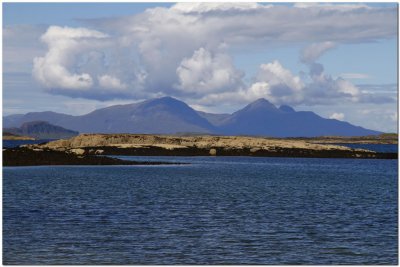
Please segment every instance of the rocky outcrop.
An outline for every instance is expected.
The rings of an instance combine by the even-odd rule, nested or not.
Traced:
[[[155,165],[185,164],[183,163],[179,163],[147,161],[137,161],[123,160],[104,156],[84,155],[78,155],[75,153],[57,151],[46,149],[31,149],[24,147],[17,148],[3,149],[3,166],[29,166],[52,165]]]
[[[139,155],[162,156],[255,156],[298,157],[350,158],[397,158],[397,153],[377,153],[372,151],[361,149],[353,149],[343,146],[328,144],[322,144],[314,143],[310,140],[279,139],[238,136],[181,136],[159,135],[115,134],[83,134],[67,140],[59,140],[40,145],[27,145],[31,148],[41,148],[59,151],[64,151],[88,155],[95,155],[100,153],[106,155]]]
[[[41,146],[43,146],[51,149],[64,148],[101,147],[106,146],[111,146],[123,148],[130,148],[148,146],[154,146],[169,149],[193,147],[210,149],[216,147],[222,147],[226,149],[231,149],[258,148],[266,150],[272,150],[276,148],[294,148],[320,150],[352,150],[349,148],[342,146],[323,144],[318,144],[302,140],[293,140],[236,136],[182,136],[158,135],[119,134],[82,134],[67,140],[59,140],[50,142]]]

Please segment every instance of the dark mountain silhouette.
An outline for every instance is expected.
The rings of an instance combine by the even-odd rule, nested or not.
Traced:
[[[191,108],[183,102],[170,97],[161,98],[148,100],[141,103],[115,106],[97,110],[83,116],[80,116],[79,121],[86,125],[81,127],[81,131],[88,132],[121,133],[121,132],[134,133],[163,133],[172,134],[178,132],[201,132],[206,133],[215,131],[215,127],[205,119],[201,117]]]
[[[280,137],[291,137],[295,136],[300,137],[324,136],[329,135],[352,136],[372,135],[381,133],[375,131],[352,125],[346,122],[340,121],[333,119],[325,119],[312,112],[306,111],[296,111],[292,108],[288,106],[281,106],[279,109],[265,99],[259,99],[248,105],[242,109],[234,113],[220,124],[220,128],[223,133],[229,135],[233,134],[238,135],[254,135]]]
[[[286,104],[278,108],[265,99],[259,99],[233,114],[215,114],[196,111],[183,102],[170,97],[163,97],[138,103],[123,105],[118,105],[96,110],[85,115],[79,116],[74,116],[52,112],[35,112],[24,114],[12,115],[4,117],[3,122],[4,127],[19,127],[23,122],[36,121],[46,121],[52,124],[84,133],[162,133],[166,134],[183,133],[205,133],[235,135],[248,135],[282,137],[307,137],[328,135],[357,136],[379,134],[379,132],[352,125],[346,122],[323,118],[312,112],[306,111],[296,111]]]
[[[170,97],[164,97],[150,100],[138,103],[123,105],[118,105],[96,110],[85,115],[79,116],[74,116],[50,112],[41,112],[29,113],[25,115],[11,118],[5,117],[3,123],[7,127],[14,127],[28,121],[41,120],[57,125],[84,133],[161,133],[172,134],[178,132],[189,132],[210,133],[218,130],[212,124],[183,102]]]
[[[78,135],[79,133],[75,131],[69,130],[59,126],[56,126],[44,121],[34,121],[30,122],[23,123],[20,128],[13,127],[15,128],[6,128],[2,131],[13,134],[33,137],[37,139],[54,139],[69,138]]]
[[[280,110],[284,112],[291,113],[291,112],[295,112],[295,110],[291,107],[287,105],[283,105],[279,107]]]
[[[37,121],[45,121],[51,124],[61,126],[69,129],[73,129],[67,126],[70,124],[73,124],[73,121],[71,123],[67,123],[74,118],[74,116],[50,111],[45,111],[43,112],[31,112],[24,114],[17,114],[3,117],[3,127],[20,127],[23,123]]]

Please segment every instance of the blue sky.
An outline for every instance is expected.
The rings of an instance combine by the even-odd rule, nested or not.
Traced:
[[[79,115],[109,105],[133,102],[164,95],[170,95],[183,100],[195,108],[212,112],[231,112],[260,97],[264,97],[276,105],[288,104],[299,110],[312,110],[322,116],[340,119],[368,128],[389,131],[397,131],[397,4],[327,4],[312,6],[296,6],[289,4],[231,6],[157,3],[3,3],[3,115],[49,110]],[[237,23],[238,16],[247,23]]]

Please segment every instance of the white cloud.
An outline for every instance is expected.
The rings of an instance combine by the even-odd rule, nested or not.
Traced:
[[[107,75],[103,75],[98,77],[100,87],[107,89],[126,89],[127,87],[127,85],[122,83],[119,79],[113,76]]]
[[[195,3],[181,2],[183,3],[178,3],[171,7],[171,10],[176,11],[183,13],[206,13],[218,11],[226,12],[229,11],[246,11],[259,9],[272,7],[272,5],[262,5],[257,3],[241,2],[229,3],[231,2],[207,2]]]
[[[145,80],[145,73],[135,68],[135,62],[129,59],[129,55],[125,54],[118,54],[119,51],[128,52],[120,47],[117,41],[113,40],[108,34],[95,30],[84,28],[77,28],[52,26],[41,36],[41,40],[49,47],[47,53],[41,57],[35,57],[33,60],[33,69],[32,73],[35,79],[50,93],[64,95],[74,97],[79,97],[102,100],[127,97],[134,98],[140,94],[140,84]],[[130,87],[135,87],[137,91],[131,90],[127,90]]]
[[[262,64],[253,84],[249,88],[246,93],[250,95],[256,95],[266,98],[275,104],[284,104],[295,105],[304,104],[308,105],[327,104],[332,104],[339,100],[354,102],[365,100],[365,98],[357,87],[348,81],[341,78],[334,79],[329,75],[324,73],[324,69],[322,65],[317,63],[312,63],[308,65],[310,68],[309,78],[310,82],[303,81],[300,77],[293,74],[282,66],[277,60],[267,64]],[[373,101],[372,97],[370,100]]]
[[[367,8],[363,6],[351,4],[346,5],[286,6],[276,6],[253,3],[179,3],[169,8],[153,8],[136,15],[87,21],[87,28],[50,27],[42,39],[49,46],[46,55],[35,59],[33,74],[48,91],[57,94],[103,100],[127,97],[132,99],[147,98],[157,95],[170,95],[195,102],[214,102],[218,99],[231,97],[237,101],[243,102],[252,97],[267,95],[279,102],[298,103],[319,103],[342,97],[356,101],[359,94],[356,87],[339,79],[334,79],[323,73],[323,67],[314,62],[326,51],[344,43],[359,43],[395,37],[397,33],[397,8]],[[248,43],[266,49],[272,45],[291,43],[313,43],[304,49],[302,58],[310,67],[311,85],[301,80],[298,76],[283,68],[279,62],[274,62],[263,64],[253,84],[244,85],[242,79],[245,75],[234,66],[229,50],[238,47],[245,50]]]
[[[265,98],[265,97],[270,99],[273,97],[271,93],[271,87],[269,83],[265,82],[254,82],[250,87],[245,93],[249,98],[249,95],[252,100],[260,98]]]
[[[204,48],[200,48],[194,52],[193,56],[189,58],[184,58],[176,71],[179,79],[179,83],[176,87],[177,89],[187,93],[192,93],[202,95],[215,92],[231,91],[241,87],[243,74],[241,71],[236,70],[230,57],[224,53],[216,53],[214,54]]]
[[[257,80],[267,81],[271,87],[279,86],[280,87],[284,86],[289,88],[294,91],[299,91],[303,89],[304,85],[299,76],[295,76],[288,70],[283,67],[277,60],[276,60],[271,63],[265,64],[261,64],[259,72],[257,76]]]
[[[299,8],[313,8],[317,10],[319,9],[326,10],[334,10],[347,11],[351,11],[355,9],[368,9],[372,8],[364,4],[356,3],[347,4],[337,3],[331,4],[333,3],[318,3],[306,2],[304,3],[295,3],[294,7]]]
[[[266,97],[272,102],[276,104],[280,104],[287,103],[285,104],[301,102],[303,99],[303,90],[305,86],[303,82],[299,76],[295,76],[287,69],[282,66],[279,61],[276,60],[272,62],[267,64],[261,64],[259,71],[256,77],[256,82],[250,86],[248,94],[258,95],[258,97]],[[262,93],[266,94],[263,96],[260,94]]]
[[[33,74],[35,78],[48,88],[63,89],[69,89],[86,90],[91,88],[93,84],[93,78],[87,73],[72,73],[68,68],[74,65],[74,59],[77,53],[87,52],[88,49],[94,49],[97,45],[97,40],[106,38],[108,36],[100,32],[83,28],[74,28],[51,26],[41,38],[42,41],[48,45],[49,49],[44,57],[38,57],[34,58]]]
[[[302,52],[301,61],[305,63],[309,63],[314,62],[327,51],[332,49],[336,47],[337,45],[336,43],[329,41],[325,41],[327,42],[316,43],[312,44],[305,48]]]
[[[341,93],[355,97],[359,95],[360,93],[359,89],[354,85],[348,81],[340,78],[334,81],[335,85],[337,89],[337,92]]]
[[[337,112],[334,113],[328,118],[333,119],[340,120],[344,120],[345,115],[342,113],[335,113]]]

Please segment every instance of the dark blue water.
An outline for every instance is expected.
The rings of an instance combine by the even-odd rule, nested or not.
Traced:
[[[193,165],[167,166],[31,167],[3,168],[3,264],[398,264],[397,160],[389,160],[258,158],[222,157],[170,158],[158,157],[153,160],[188,161]],[[141,160],[145,157],[134,157]]]
[[[30,144],[38,144],[47,142],[52,141],[57,139],[42,139],[38,140],[2,140],[3,148],[12,148],[17,147],[21,145]]]
[[[355,144],[341,143],[336,144],[339,145],[344,146],[356,149],[358,148],[363,149],[365,149],[377,152],[383,152],[394,153],[398,153],[398,145],[396,144]]]

